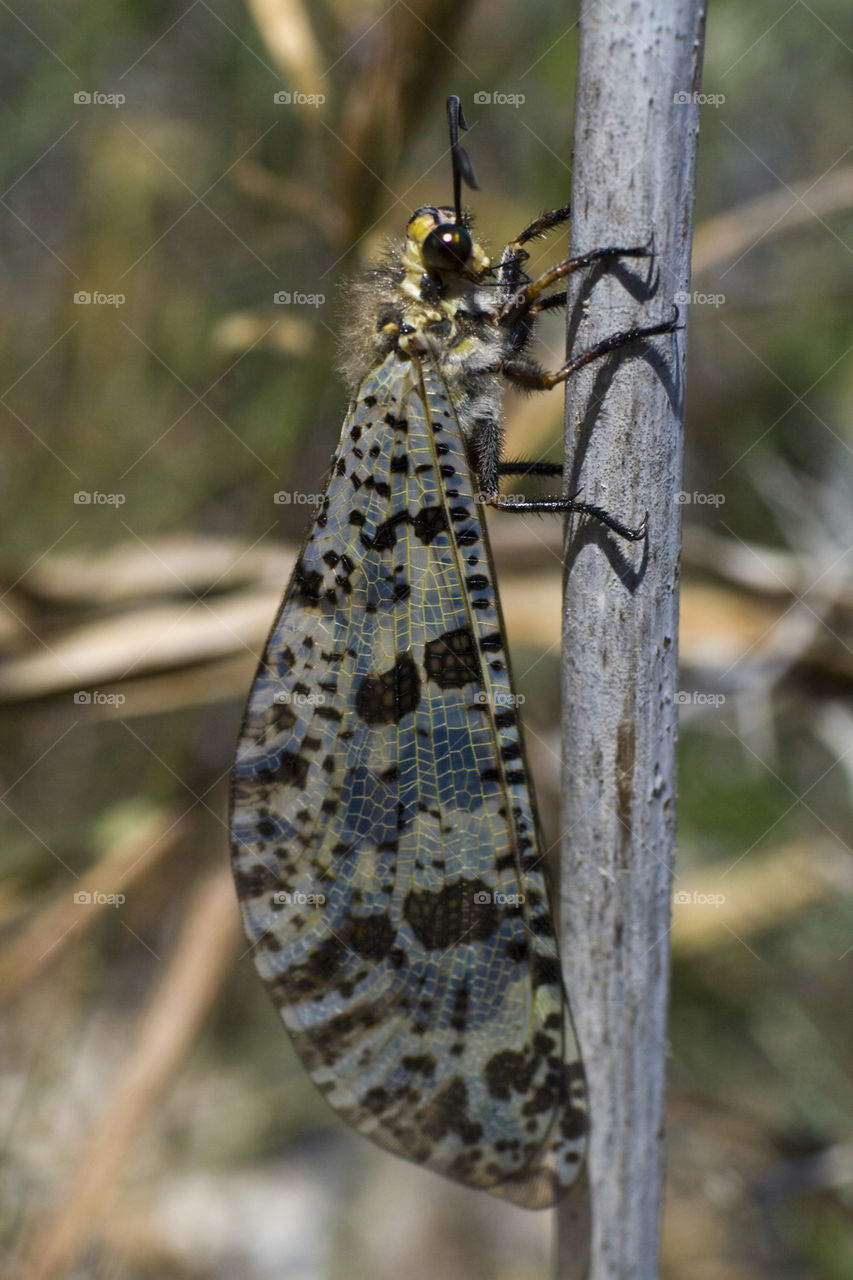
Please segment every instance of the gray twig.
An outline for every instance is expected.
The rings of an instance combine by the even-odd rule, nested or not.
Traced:
[[[590,520],[571,523],[567,545],[564,635],[564,846],[561,882],[562,952],[566,979],[587,1072],[591,1104],[589,1167],[591,1280],[654,1280],[658,1273],[671,877],[675,827],[678,579],[686,330],[639,341],[583,369],[571,382],[566,424],[567,488],[635,526],[649,512],[647,542],[627,543]],[[572,194],[572,253],[603,246],[649,245],[654,255],[605,271],[579,274],[570,280],[569,341],[573,355],[617,331],[667,320],[678,301],[682,326],[687,315],[694,167],[705,9],[699,0],[583,0]],[[583,1276],[575,1197],[560,1215],[559,1277]]]

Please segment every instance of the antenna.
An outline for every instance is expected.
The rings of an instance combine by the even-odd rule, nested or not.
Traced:
[[[454,202],[457,224],[462,225],[461,194],[461,183],[463,179],[471,189],[479,190],[468,154],[459,142],[459,130],[467,131],[468,127],[463,116],[461,102],[458,96],[452,95],[447,100],[447,110],[449,125],[451,154],[453,175]]]

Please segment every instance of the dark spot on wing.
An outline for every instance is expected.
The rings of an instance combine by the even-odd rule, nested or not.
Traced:
[[[418,941],[428,950],[444,950],[458,944],[466,945],[487,940],[500,925],[500,912],[493,902],[489,887],[478,878],[444,886],[439,890],[413,889],[407,894],[403,908],[403,914]]]
[[[428,681],[432,679],[441,689],[460,688],[470,683],[482,684],[482,675],[475,640],[470,628],[464,627],[445,633],[424,645],[424,667]]]
[[[386,912],[363,917],[353,916],[347,939],[348,944],[361,958],[377,962],[387,957],[394,945],[395,931],[390,919]]]
[[[468,1088],[461,1076],[453,1078],[436,1093],[420,1115],[422,1129],[425,1136],[437,1143],[449,1133],[456,1133],[465,1146],[473,1145],[481,1139],[483,1131],[482,1125],[468,1116]]]
[[[300,557],[295,567],[292,582],[292,594],[301,602],[305,604],[314,604],[323,596],[323,576],[317,570],[308,570],[303,561]]]
[[[283,751],[277,764],[271,770],[260,770],[261,775],[268,781],[282,783],[296,787],[301,790],[305,788],[309,767],[309,760],[304,756],[298,753]]]
[[[422,507],[412,519],[412,525],[416,535],[425,545],[429,545],[443,532],[447,530],[447,519],[445,510],[443,506]]]
[[[409,654],[398,654],[395,664],[384,672],[363,677],[357,689],[355,696],[355,709],[361,720],[370,725],[399,723],[402,718],[416,709],[421,698],[421,682],[417,667]]]

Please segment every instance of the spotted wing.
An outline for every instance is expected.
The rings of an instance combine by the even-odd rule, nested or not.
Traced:
[[[565,1003],[488,547],[460,432],[446,389],[433,365],[390,356],[366,381],[345,422],[327,491],[287,591],[250,696],[234,773],[233,824],[235,877],[254,960],[307,1068],[321,1091],[346,1120],[385,1148],[469,1185],[533,1208],[551,1204],[576,1174],[586,1127],[584,1084]]]

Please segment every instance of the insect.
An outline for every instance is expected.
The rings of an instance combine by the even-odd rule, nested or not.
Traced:
[[[648,256],[647,247],[601,249],[561,263],[535,281],[524,275],[525,243],[567,220],[568,208],[536,218],[492,265],[461,207],[461,182],[477,187],[458,132],[466,126],[457,97],[449,100],[454,207],[421,207],[411,216],[402,250],[356,286],[347,373],[353,394],[326,488],[271,631],[246,709],[233,776],[232,825],[236,885],[254,961],[306,1067],[329,1103],[352,1125],[386,1149],[463,1183],[532,1209],[548,1206],[572,1183],[582,1162],[587,1132],[586,1086],[563,986],[544,866],[482,507],[584,513],[630,541],[646,533],[575,497],[510,502],[498,492],[502,474],[557,475],[560,467],[501,461],[500,395],[504,378],[532,389],[555,385],[590,361],[635,339],[671,332],[674,321],[618,333],[548,375],[525,355],[536,315],[566,302],[565,293],[543,293],[567,274],[600,260]]]

